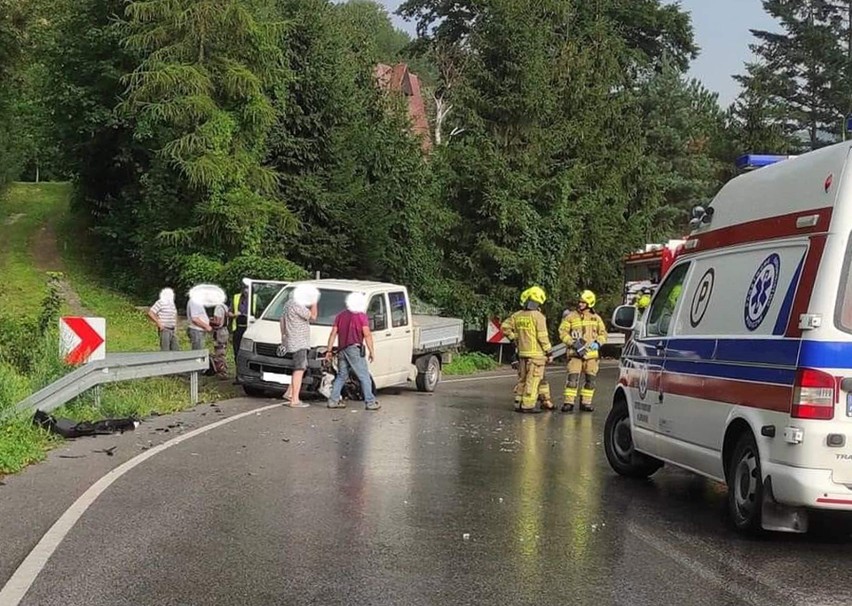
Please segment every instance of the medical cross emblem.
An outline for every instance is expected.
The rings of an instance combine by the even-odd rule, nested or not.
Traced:
[[[753,278],[746,297],[744,313],[744,318],[746,326],[749,331],[755,331],[763,322],[769,310],[777,288],[780,274],[780,256],[774,253],[763,261]]]

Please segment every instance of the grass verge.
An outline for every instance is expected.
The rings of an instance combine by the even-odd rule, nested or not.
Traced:
[[[86,229],[75,221],[69,210],[71,188],[69,184],[14,184],[0,196],[0,254],[0,309],[7,320],[24,322],[38,316],[47,291],[48,276],[33,258],[34,238],[44,238],[43,227],[56,234],[53,258],[42,249],[38,254],[63,273],[65,282],[87,313],[107,319],[107,352],[134,351],[155,351],[159,348],[156,332],[135,302],[104,285],[98,276],[97,268],[89,261],[91,248],[85,237]],[[79,420],[92,420],[109,417],[145,416],[173,413],[190,407],[188,379],[181,377],[162,377],[114,384],[102,387],[99,405],[91,391],[53,414]],[[26,356],[28,363],[23,366],[11,352],[22,348],[0,345],[0,414],[68,371],[59,360],[57,331],[53,327],[42,340],[33,339],[32,347],[38,349],[37,355]],[[62,441],[33,426],[28,415],[0,422],[0,475],[14,473],[44,457],[47,450]],[[200,397],[203,403],[234,396],[234,388],[227,382],[201,378]],[[10,331],[19,341],[27,336],[19,331]],[[70,311],[66,301],[62,312]]]
[[[454,357],[452,362],[443,367],[443,374],[450,376],[471,375],[480,372],[496,370],[499,366],[496,360],[492,357],[480,352],[463,353]]]

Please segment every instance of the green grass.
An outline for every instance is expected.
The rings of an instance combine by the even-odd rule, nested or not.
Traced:
[[[457,355],[451,363],[443,366],[443,373],[452,376],[467,375],[474,374],[478,372],[489,371],[497,369],[500,366],[494,358],[483,353],[476,352]]]
[[[0,274],[0,310],[11,315],[35,315],[45,292],[45,277],[43,272],[34,271],[29,244],[37,229],[46,223],[61,208],[67,208],[70,189],[67,183],[44,183],[40,184],[12,184],[5,193],[0,193]]]
[[[155,351],[159,348],[156,332],[146,315],[136,307],[151,302],[137,302],[109,288],[99,276],[82,226],[76,223],[69,209],[71,188],[69,184],[50,183],[46,184],[13,184],[0,198],[0,294],[0,313],[15,317],[36,317],[46,292],[47,274],[36,268],[33,256],[33,240],[42,226],[49,225],[56,234],[59,258],[50,261],[61,266],[66,283],[78,295],[80,304],[87,313],[107,319],[107,352]],[[183,410],[189,406],[188,379],[179,377],[166,377],[120,383],[102,387],[99,406],[92,392],[88,393],[53,414],[79,420],[93,420],[107,417],[148,416],[153,413],[166,414]],[[42,459],[47,450],[59,442],[56,438],[33,426],[27,416],[0,424],[0,475],[17,472],[27,465]],[[33,345],[44,349],[37,365],[27,376],[0,360],[0,412],[22,400],[66,371],[58,360],[58,344],[54,333],[46,342]],[[228,383],[202,379],[200,396],[203,403],[234,396],[234,388]],[[64,304],[63,313],[69,312],[69,306]]]

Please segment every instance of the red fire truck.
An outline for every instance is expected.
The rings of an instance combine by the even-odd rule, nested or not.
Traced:
[[[683,249],[686,239],[673,239],[664,244],[647,244],[644,249],[624,256],[625,280],[623,299],[625,304],[633,304],[638,297],[644,292],[653,291],[665,275]]]

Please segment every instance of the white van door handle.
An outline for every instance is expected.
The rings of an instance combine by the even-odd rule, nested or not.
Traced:
[[[665,347],[664,343],[662,342],[658,342],[656,345],[656,350],[658,355],[660,355],[664,349]]]
[[[392,332],[388,332],[384,334],[386,335],[384,336],[388,337],[392,336]]]

